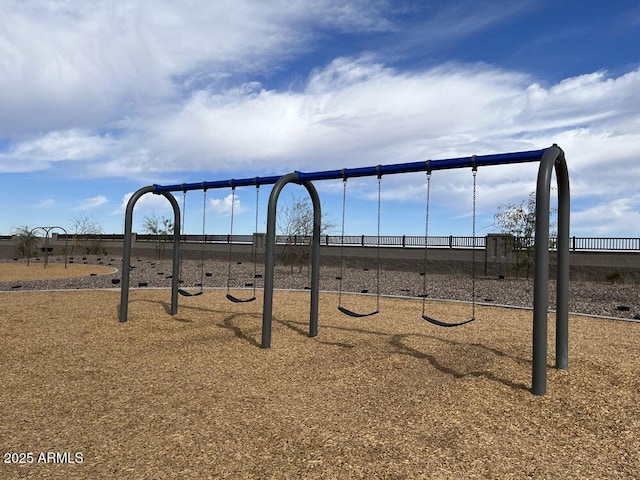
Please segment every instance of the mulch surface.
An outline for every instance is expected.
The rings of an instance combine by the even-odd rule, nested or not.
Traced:
[[[421,320],[421,300],[382,298],[380,314],[356,320],[338,313],[336,294],[321,293],[319,336],[307,338],[309,292],[275,292],[272,349],[260,350],[262,300],[238,305],[224,300],[224,291],[208,290],[200,297],[182,298],[178,315],[168,315],[169,290],[132,289],[127,323],[118,323],[119,290],[0,293],[0,363],[2,370],[0,441],[4,461],[8,452],[32,452],[35,460],[29,465],[0,465],[0,478],[239,478],[243,479],[356,478],[490,478],[637,479],[640,475],[640,324],[571,316],[569,371],[554,370],[553,320],[549,322],[548,394],[539,398],[529,392],[531,369],[531,311],[477,306],[477,321],[455,329],[438,328]],[[427,302],[430,315],[451,321],[469,316],[469,304]],[[82,463],[37,463],[40,452],[81,454]],[[376,298],[344,295],[344,305],[355,310],[370,311]]]
[[[70,264],[66,266],[64,264],[52,263],[45,267],[39,263],[32,263],[28,265],[25,263],[0,263],[0,281],[5,282],[41,280],[48,280],[83,277],[94,275],[107,275],[116,272],[116,268],[108,266],[77,264]]]

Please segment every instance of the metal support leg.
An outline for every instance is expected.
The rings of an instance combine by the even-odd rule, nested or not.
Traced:
[[[128,306],[130,282],[131,253],[132,235],[133,210],[137,201],[144,195],[155,191],[155,186],[147,186],[140,189],[133,194],[129,200],[126,208],[125,217],[123,255],[120,289],[121,287],[121,295],[119,317],[120,322],[126,322],[128,317]],[[180,249],[180,211],[179,206],[174,196],[169,192],[162,192],[161,194],[168,199],[173,208],[174,214],[173,257],[171,306],[170,314],[174,315],[177,314],[178,306],[178,292]]]
[[[568,361],[568,279],[569,213],[570,208],[568,175],[563,151],[555,145],[545,151],[540,163],[536,193],[536,222],[535,245],[534,289],[533,334],[532,393],[543,396],[546,392],[548,292],[549,270],[549,225],[551,176],[555,167],[558,184],[559,212],[558,221],[558,271],[557,275],[556,354],[558,368],[566,368]]]
[[[261,349],[267,349],[271,347],[272,318],[274,279],[277,200],[282,190],[287,183],[298,183],[298,173],[290,173],[280,178],[275,184],[270,195],[268,207],[265,258],[265,268],[263,314]],[[319,273],[320,257],[320,242],[321,208],[318,193],[310,180],[301,183],[308,191],[312,201],[314,213],[311,266],[312,270],[311,279],[311,298],[310,313],[309,336],[314,337],[318,332]]]

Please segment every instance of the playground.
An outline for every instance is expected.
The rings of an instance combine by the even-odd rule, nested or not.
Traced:
[[[571,314],[570,293],[595,301],[606,298],[600,285],[593,291],[569,284],[569,189],[564,153],[556,145],[546,150],[307,173],[214,182],[144,187],[134,193],[127,204],[121,272],[113,272],[114,258],[100,271],[87,264],[81,270],[38,267],[42,280],[17,276],[1,280],[4,382],[0,400],[4,412],[0,433],[6,470],[20,478],[540,478],[638,478],[640,471],[639,323]],[[382,175],[422,171],[428,173],[424,245],[428,245],[430,173],[434,170],[470,167],[472,174],[472,255],[476,249],[476,167],[540,161],[536,205],[535,262],[533,284],[477,278],[476,267],[458,290],[457,280],[437,279],[427,273],[428,248],[424,249],[423,277],[400,279],[403,272],[382,271],[378,243],[374,290],[353,288],[353,269],[345,268],[344,256],[338,270],[320,269],[320,200],[312,181],[343,178],[342,237],[344,233],[347,177],[378,176],[377,236],[380,240],[380,186]],[[227,266],[226,284],[205,288],[204,241],[198,277],[180,255],[180,228],[187,190],[203,191],[202,232],[206,233],[206,189],[268,185],[274,185],[269,199],[263,271],[253,259],[252,282],[234,284],[239,262],[234,263],[231,246]],[[278,194],[288,182],[304,185],[314,206],[310,265],[301,290],[277,290],[283,272],[276,267],[275,229]],[[148,193],[163,195],[175,211],[171,265],[131,258],[132,211],[138,199]],[[556,171],[559,201],[556,279],[549,279],[549,195],[552,170]],[[496,305],[500,287],[510,298],[524,292],[529,309]],[[406,297],[385,296],[387,286],[401,287]],[[623,297],[636,307],[638,291],[632,287]],[[64,460],[55,465],[38,461],[44,454]],[[437,300],[434,293],[447,291],[455,301]],[[608,297],[603,311],[621,310]],[[182,212],[173,192],[183,192]],[[7,271],[24,268],[17,260]],[[47,278],[47,271],[64,278]]]
[[[316,338],[307,338],[309,292],[274,292],[272,349],[260,349],[262,300],[238,305],[226,300],[224,289],[206,290],[203,295],[183,300],[178,315],[169,315],[169,289],[132,289],[128,323],[117,323],[118,289],[102,290],[2,292],[2,360],[5,382],[0,397],[4,415],[0,432],[3,452],[81,452],[83,463],[60,465],[42,464],[2,465],[4,478],[437,478],[637,478],[640,471],[640,384],[638,378],[640,332],[638,324],[570,315],[571,361],[568,371],[553,369],[553,348],[550,344],[548,395],[532,396],[529,390],[531,362],[531,311],[478,305],[475,322],[455,329],[439,328],[420,318],[421,299],[381,298],[379,315],[356,319],[337,312],[337,294],[320,293],[320,329]],[[468,317],[470,304],[427,301],[428,312],[437,317],[452,319]],[[345,295],[345,302],[354,309],[368,309],[372,296]]]

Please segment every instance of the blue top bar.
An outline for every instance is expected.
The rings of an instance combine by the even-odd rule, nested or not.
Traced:
[[[470,168],[484,166],[512,164],[540,161],[546,149],[509,153],[482,155],[449,159],[433,160],[396,164],[383,165],[314,172],[298,172],[298,182],[335,179],[345,179],[350,178],[394,174],[462,168]],[[275,184],[282,177],[278,176],[258,177],[217,181],[168,185],[153,185],[155,193],[226,188]]]

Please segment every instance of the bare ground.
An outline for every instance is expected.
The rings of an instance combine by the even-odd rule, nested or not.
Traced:
[[[102,288],[120,288],[111,282],[120,280],[122,262],[121,258],[87,256],[75,258],[75,263],[69,264],[70,278],[53,278],[50,272],[39,272],[44,268],[35,261],[20,279],[14,276],[16,270],[25,271],[24,262],[0,263],[0,291],[23,290]],[[640,284],[570,281],[570,312],[627,319],[640,319]],[[262,288],[262,278],[254,279],[254,266],[250,263],[232,263],[229,277],[229,264],[225,262],[206,261],[202,269],[200,261],[186,260],[182,266],[181,279],[185,282],[181,285],[190,290],[200,290],[198,284],[202,282],[205,288],[226,288],[228,282],[232,287],[253,289],[245,284],[256,282],[256,288]],[[478,276],[475,282],[475,302],[480,303],[526,307],[531,307],[533,303],[533,280],[508,278],[503,280]],[[428,298],[467,301],[472,301],[473,282],[470,276],[427,273],[426,288]],[[132,260],[131,287],[167,287],[171,285],[171,262],[151,260],[146,258],[136,258]],[[425,278],[417,273],[392,270],[380,271],[380,292],[384,295],[422,297]],[[343,272],[343,291],[357,293],[366,290],[370,293],[376,293],[376,270],[368,270],[349,268]],[[301,272],[277,265],[275,283],[276,289],[303,289],[309,287],[309,272],[305,269]],[[338,291],[340,268],[322,266],[320,288],[325,291]],[[549,290],[550,308],[555,308],[555,283],[552,279]],[[50,258],[53,267],[61,272],[62,257]],[[258,265],[256,272],[261,275],[264,266]],[[75,272],[81,268],[81,277]],[[40,275],[41,280],[36,280],[34,276]]]

